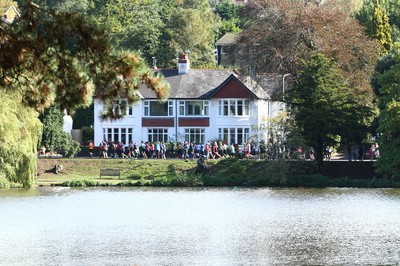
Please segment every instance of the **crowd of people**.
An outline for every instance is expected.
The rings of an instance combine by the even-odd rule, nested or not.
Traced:
[[[121,142],[103,141],[98,145],[98,157],[103,158],[142,158],[163,159],[170,158],[191,159],[203,157],[206,159],[216,159],[228,157],[233,157],[237,155],[235,145],[232,144],[228,145],[222,142],[214,142],[212,145],[209,141],[205,144],[191,143],[187,141],[181,142],[147,142],[141,141],[141,144],[130,142],[128,146]],[[91,157],[97,157],[94,153],[94,147],[93,142],[89,142],[89,152]]]
[[[365,145],[361,144],[356,145],[348,144],[347,147],[347,157],[349,161],[355,160],[359,160],[361,161],[365,159],[374,160],[380,158],[380,151],[378,143],[374,143],[367,149],[366,150]]]
[[[312,148],[306,150],[301,147],[295,148],[287,148],[286,146],[271,142],[266,143],[262,142],[258,145],[251,141],[241,144],[226,143],[222,141],[210,141],[205,144],[185,141],[181,142],[147,142],[141,141],[139,144],[135,142],[130,142],[128,146],[121,142],[103,141],[98,145],[98,151],[94,152],[94,145],[92,141],[88,145],[90,157],[111,158],[130,158],[135,159],[139,158],[160,159],[174,158],[183,159],[195,159],[202,158],[206,160],[210,159],[233,158],[233,157],[247,159],[256,158],[272,160],[281,159],[307,159],[314,160],[314,149]],[[327,152],[326,158],[329,160],[332,152]],[[331,149],[326,150],[331,151]]]

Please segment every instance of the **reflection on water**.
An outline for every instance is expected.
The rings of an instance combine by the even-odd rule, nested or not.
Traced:
[[[35,190],[18,190],[0,191],[0,265],[317,265],[395,265],[400,262],[400,189],[266,189],[165,189],[143,188],[96,189],[40,188]]]

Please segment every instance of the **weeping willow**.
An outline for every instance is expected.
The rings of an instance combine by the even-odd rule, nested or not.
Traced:
[[[42,133],[42,125],[38,117],[38,113],[31,108],[22,104],[22,97],[18,92],[6,93],[2,91],[0,94],[0,180],[0,188],[19,187],[30,187],[33,185],[37,169],[37,146]]]

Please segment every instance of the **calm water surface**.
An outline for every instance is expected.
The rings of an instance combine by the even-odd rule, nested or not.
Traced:
[[[141,188],[99,189],[40,188],[33,190],[0,191],[0,265],[400,265],[400,190],[390,189],[270,189],[145,189]]]

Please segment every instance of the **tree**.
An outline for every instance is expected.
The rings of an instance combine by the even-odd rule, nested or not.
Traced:
[[[90,10],[92,1],[90,0],[38,0],[34,2],[44,8],[60,12],[64,12],[79,13],[84,14]]]
[[[78,14],[49,11],[27,1],[22,7],[21,17],[8,27],[0,29],[0,85],[2,89],[1,102],[8,102],[8,95],[13,95],[17,107],[21,110],[26,110],[19,106],[28,107],[40,112],[53,105],[57,106],[61,109],[72,109],[90,104],[94,95],[102,99],[106,107],[102,117],[114,119],[121,117],[121,113],[115,111],[121,97],[127,98],[129,104],[139,99],[136,90],[142,82],[154,90],[159,98],[166,97],[169,86],[161,76],[155,76],[139,56],[125,52],[115,52],[106,33],[91,22]],[[16,175],[18,183],[24,186],[30,186],[35,176],[36,159],[35,159],[40,130],[33,129],[20,130],[25,134],[16,134],[17,141],[0,152],[0,160],[8,163],[1,166],[1,172],[13,183]],[[37,121],[32,113],[25,111],[30,118],[25,121],[23,116],[15,114],[16,124],[28,122],[29,128],[34,128]],[[7,125],[9,120],[2,118],[0,126]],[[7,134],[3,131],[0,136],[6,139]],[[28,148],[21,150],[20,145]],[[121,105],[122,111],[127,106]],[[7,156],[14,159],[10,161]]]
[[[178,53],[186,52],[186,51],[190,52],[190,56],[191,64],[195,67],[201,67],[215,65],[215,61],[213,51],[213,45],[214,38],[212,24],[204,20],[203,15],[195,9],[188,9],[178,8],[172,16],[170,23],[168,25],[168,31],[171,38],[171,47]]]
[[[374,9],[373,24],[373,28],[372,37],[377,40],[379,44],[383,46],[386,52],[392,49],[393,43],[391,33],[391,28],[389,23],[389,19],[387,15],[385,10],[382,7],[379,0],[375,0],[374,2],[375,4]]]
[[[373,66],[379,56],[375,43],[365,34],[364,29],[357,20],[351,17],[351,6],[341,1],[333,3],[329,2],[320,6],[312,5],[304,5],[304,2],[273,0],[251,1],[245,6],[242,14],[247,22],[240,36],[238,43],[238,48],[243,55],[243,73],[249,73],[254,67],[258,73],[291,73],[294,78],[297,71],[303,67],[301,60],[307,61],[318,53],[322,53],[327,57],[335,60],[342,71],[342,75],[348,80],[352,88],[365,95],[364,102],[372,103],[374,97],[369,83],[370,77],[373,72]]]
[[[22,103],[22,97],[20,93],[16,91],[5,93],[2,89],[0,92],[0,179],[0,187],[20,186],[29,187],[33,185],[36,175],[37,161],[36,150],[42,131],[42,126],[38,118],[38,113],[31,108]]]
[[[379,64],[380,68],[377,74],[377,85],[380,94],[379,103],[380,114],[378,132],[380,133],[379,142],[379,147],[381,151],[381,157],[377,163],[377,170],[388,177],[399,180],[400,178],[400,114],[400,46],[397,44],[393,50],[384,58],[380,60]]]
[[[215,66],[215,60],[212,52],[219,22],[217,16],[212,13],[208,0],[186,0],[182,1],[172,0],[156,0],[152,1],[144,0],[137,0],[128,2],[120,0],[105,0],[103,1],[97,1],[94,8],[89,12],[92,17],[106,28],[112,33],[114,41],[122,48],[137,51],[144,57],[150,65],[153,61],[154,56],[157,60],[158,67],[175,67],[177,63],[176,59],[178,55],[186,50],[190,50],[191,56],[191,64],[195,67],[202,67],[211,65]]]
[[[107,34],[89,21],[77,14],[55,12],[46,10],[28,2],[20,19],[9,27],[2,30],[0,38],[5,42],[1,49],[2,50],[0,76],[0,86],[9,89],[18,89],[23,91],[24,101],[29,105],[40,111],[54,104],[58,104],[61,108],[72,109],[82,106],[87,106],[91,103],[94,93],[105,102],[107,109],[104,114],[105,117],[118,118],[118,113],[113,112],[117,100],[121,97],[127,98],[130,103],[138,99],[136,91],[140,83],[145,83],[155,90],[160,97],[165,96],[168,90],[168,85],[159,77],[155,77],[138,55],[122,52],[114,52]]]
[[[334,61],[329,59],[320,53],[307,62],[303,61],[304,68],[299,73],[297,81],[293,89],[289,91],[288,97],[292,105],[292,114],[297,127],[309,146],[314,147],[315,151],[315,158],[318,164],[320,170],[323,162],[323,153],[324,147],[336,144],[339,136],[343,139],[350,139],[361,132],[364,132],[370,121],[374,110],[359,103],[361,96],[350,90],[349,85]]]
[[[94,11],[92,17],[102,25],[109,30],[112,35],[114,41],[119,47],[133,51],[140,51],[145,58],[147,62],[151,63],[151,57],[154,56],[161,41],[160,35],[161,36],[164,25],[161,16],[160,1],[149,1],[137,0],[133,1],[111,0],[101,2],[98,6],[98,10]]]
[[[400,40],[400,30],[399,32],[400,24],[400,0],[380,0],[379,3],[382,9],[386,12],[391,29],[392,33],[392,38],[395,42]],[[374,11],[376,6],[375,1],[368,0],[364,0],[361,7],[355,14],[355,16],[366,28],[367,33],[371,36],[374,30]]]
[[[219,37],[223,36],[226,32],[239,33],[241,30],[242,25],[243,27],[243,23],[240,18],[239,14],[241,7],[241,5],[235,5],[232,1],[226,0],[224,0],[219,3],[215,5],[215,11],[222,20],[221,26],[220,26],[218,38]]]

